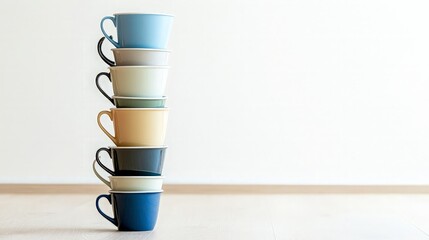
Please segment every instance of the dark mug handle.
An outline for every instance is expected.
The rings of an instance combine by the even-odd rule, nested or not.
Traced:
[[[116,226],[118,225],[117,223],[117,219],[111,217],[107,215],[100,209],[99,205],[99,201],[101,198],[105,198],[109,201],[110,205],[112,204],[111,201],[111,195],[101,194],[103,195],[99,195],[96,200],[96,208],[99,213],[105,218],[109,221]]]
[[[98,53],[102,60],[110,66],[114,66],[115,64],[115,62],[109,59],[103,54],[102,49],[102,45],[104,41],[105,37],[102,37],[98,42],[97,47]],[[112,38],[112,36],[109,37]]]
[[[103,148],[98,149],[96,153],[96,160],[100,167],[108,173],[113,176],[115,175],[114,171],[113,171],[105,166],[105,165],[101,163],[100,158],[99,156],[100,152],[104,151],[108,153],[110,157],[111,158],[112,158],[111,153],[111,149],[102,147]]]
[[[111,97],[100,87],[99,82],[99,78],[104,75],[105,76],[109,79],[110,83],[111,82],[110,73],[104,72],[99,73],[96,77],[95,82],[97,87],[102,94],[113,104],[114,104],[114,101],[112,97]]]

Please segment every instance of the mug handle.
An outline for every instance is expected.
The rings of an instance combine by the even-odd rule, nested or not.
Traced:
[[[108,132],[101,123],[100,119],[102,115],[106,114],[107,115],[109,116],[110,120],[114,121],[113,120],[112,117],[112,113],[109,111],[104,110],[100,112],[97,117],[97,122],[102,131],[117,145],[118,145],[116,140],[115,137]]]
[[[114,66],[115,64],[115,62],[109,59],[103,54],[102,49],[102,45],[104,41],[105,37],[102,37],[99,41],[97,45],[97,50],[99,55],[104,62],[110,66]],[[112,38],[112,36],[110,36],[108,37]]]
[[[108,173],[113,176],[114,175],[115,175],[114,171],[113,171],[105,166],[100,160],[100,156],[99,155],[101,151],[104,151],[108,153],[110,157],[111,158],[112,158],[111,153],[111,149],[107,148],[103,148],[105,147],[98,149],[96,153],[96,160],[99,166]]]
[[[116,27],[116,21],[115,17],[109,16],[107,16],[103,18],[100,23],[100,27],[103,34],[116,48],[119,48],[120,47],[119,43],[110,38],[109,37],[107,33],[105,31],[103,25],[105,24],[103,24],[106,19],[107,21],[107,19],[112,21],[115,27]]]
[[[95,165],[97,161],[95,159],[93,162],[93,171],[94,173],[99,179],[100,180],[110,188],[111,186],[110,182],[102,177],[97,171],[95,167]]]
[[[111,97],[103,90],[99,84],[99,80],[101,76],[105,76],[109,79],[110,83],[111,81],[110,73],[104,72],[99,73],[96,77],[95,82],[98,89],[113,105],[114,103],[114,101],[112,97]]]
[[[117,219],[115,218],[113,218],[107,215],[100,209],[99,205],[99,201],[101,198],[105,198],[109,201],[110,205],[112,204],[111,199],[111,195],[101,194],[103,195],[99,195],[96,200],[96,208],[99,213],[110,222],[116,226],[118,225],[117,223]]]

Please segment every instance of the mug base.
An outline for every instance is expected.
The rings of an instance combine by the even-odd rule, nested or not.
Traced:
[[[135,229],[133,228],[129,229],[131,228],[120,227],[119,229],[118,227],[118,231],[127,231],[131,232],[140,231],[153,231],[154,227],[152,228],[139,228]]]

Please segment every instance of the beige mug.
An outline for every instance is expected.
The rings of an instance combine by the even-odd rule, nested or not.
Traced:
[[[168,108],[111,108],[110,111],[105,110],[100,112],[97,117],[98,124],[101,129],[117,146],[147,146],[164,145],[168,115]],[[101,116],[105,114],[113,121],[114,132],[114,136],[105,129],[100,120]]]

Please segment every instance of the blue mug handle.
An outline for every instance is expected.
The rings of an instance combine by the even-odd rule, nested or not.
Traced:
[[[107,215],[103,212],[102,211],[99,206],[99,200],[102,198],[106,198],[109,202],[111,205],[111,195],[101,194],[103,195],[99,195],[96,200],[96,207],[98,212],[105,218],[109,221],[116,226],[117,226],[117,220],[114,218],[112,218]]]
[[[109,36],[105,31],[103,25],[104,21],[107,20],[107,19],[112,21],[115,27],[116,27],[116,21],[115,17],[109,16],[107,16],[103,18],[100,23],[100,27],[103,34],[116,48],[119,48],[120,47],[119,43],[115,41],[111,38]]]

